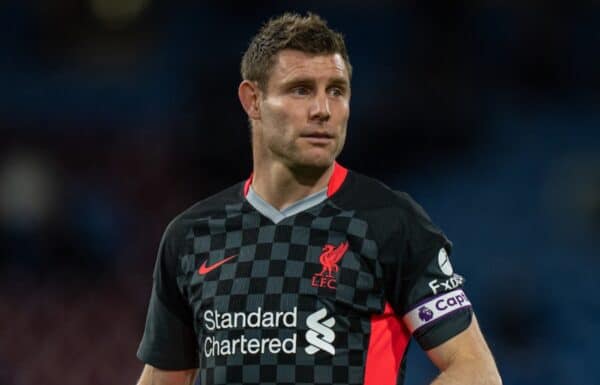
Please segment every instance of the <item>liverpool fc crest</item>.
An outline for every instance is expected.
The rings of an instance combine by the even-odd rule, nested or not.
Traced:
[[[319,260],[322,266],[322,270],[320,272],[313,275],[311,283],[313,287],[326,287],[333,290],[336,290],[336,276],[335,274],[339,269],[338,263],[349,248],[348,241],[346,241],[337,246],[326,244],[323,248]]]

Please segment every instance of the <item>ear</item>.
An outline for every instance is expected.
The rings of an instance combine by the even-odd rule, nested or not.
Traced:
[[[238,88],[238,96],[241,103],[249,118],[255,120],[260,119],[260,91],[257,84],[248,80],[243,80],[240,84]]]

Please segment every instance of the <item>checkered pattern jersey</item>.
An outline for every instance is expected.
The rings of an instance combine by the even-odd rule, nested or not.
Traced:
[[[438,254],[442,247],[450,254],[451,244],[420,207],[407,194],[395,192],[375,180],[344,168],[336,163],[327,198],[323,202],[275,223],[256,210],[245,198],[250,180],[233,186],[189,208],[174,219],[166,229],[159,248],[145,330],[137,355],[145,363],[166,370],[200,368],[200,384],[290,384],[345,384],[391,385],[403,383],[406,353],[411,335],[401,318],[417,304],[435,296],[428,282],[449,278],[439,267]],[[433,348],[464,330],[471,322],[471,308],[466,308],[446,316],[412,335],[423,349]],[[325,246],[340,247],[346,241],[348,249],[326,272],[323,257]]]

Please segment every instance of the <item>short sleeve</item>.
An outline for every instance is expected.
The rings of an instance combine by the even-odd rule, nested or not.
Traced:
[[[393,270],[386,273],[388,298],[410,332],[424,350],[428,350],[437,346],[463,331],[469,326],[472,316],[471,305],[463,290],[464,278],[455,272],[450,260],[452,252],[452,244],[441,230],[435,226],[423,208],[405,193],[401,193],[402,203],[400,226],[390,239],[387,252],[391,261],[386,268]]]
[[[137,352],[138,358],[145,363],[161,369],[170,370],[184,370],[198,367],[198,354],[197,341],[193,326],[193,315],[177,284],[177,267],[182,239],[177,236],[176,226],[173,221],[167,228],[160,244],[153,275],[153,285],[147,313],[146,323],[143,336]]]

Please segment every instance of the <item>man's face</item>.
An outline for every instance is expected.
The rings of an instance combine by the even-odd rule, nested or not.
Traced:
[[[313,55],[294,50],[283,50],[278,54],[266,88],[261,94],[260,111],[260,119],[255,126],[254,144],[255,148],[269,159],[280,161],[290,168],[299,167],[313,167],[324,168],[330,166],[341,151],[344,144],[349,113],[350,88],[348,70],[342,57],[338,54]]]

